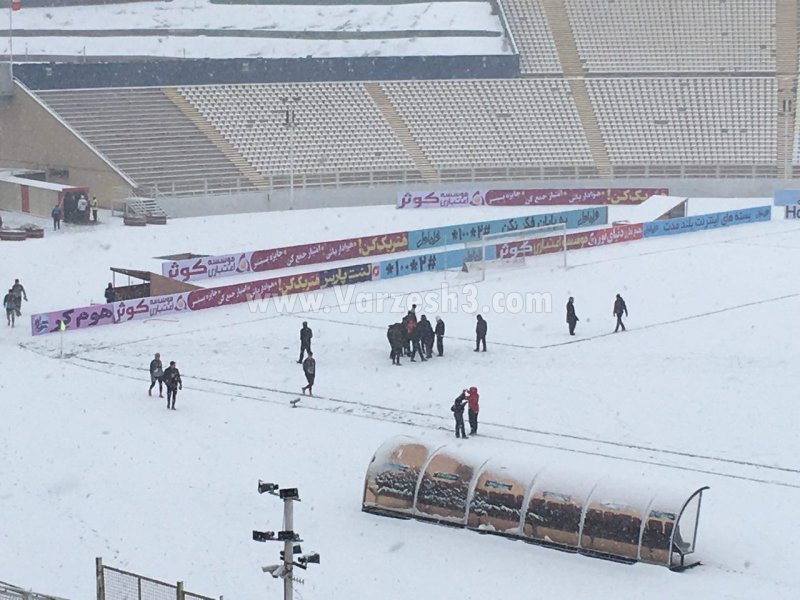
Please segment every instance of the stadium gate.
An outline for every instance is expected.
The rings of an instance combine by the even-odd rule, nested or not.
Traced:
[[[218,599],[186,591],[183,582],[172,584],[104,565],[101,558],[96,558],[97,600],[216,600]],[[31,596],[32,600],[49,600],[49,597],[39,596]],[[0,596],[0,600],[5,600],[4,596]],[[223,600],[221,595],[218,600]],[[10,597],[14,600],[18,597]]]

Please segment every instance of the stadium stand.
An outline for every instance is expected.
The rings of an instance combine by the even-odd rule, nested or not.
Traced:
[[[754,2],[750,0],[694,0],[690,1],[638,0],[564,0],[566,5],[585,73],[719,72],[775,72],[776,32],[776,2]],[[517,36],[519,48],[525,47]]]
[[[554,40],[546,17],[538,0],[503,0],[503,7],[520,56],[520,71],[524,74],[558,74],[562,72]]]
[[[74,90],[41,91],[36,94],[90,143],[136,182],[142,191],[150,193],[157,191],[178,194],[200,190],[219,191],[236,188],[249,189],[255,185],[244,171],[163,92],[162,88],[115,88]]]
[[[526,80],[476,80],[384,82],[382,88],[433,165],[445,172],[449,169],[504,168],[583,168],[593,172],[591,155],[566,81],[554,79]]]
[[[775,169],[777,135],[775,113],[777,101],[776,79],[772,77],[686,77],[682,78],[609,78],[587,79],[587,85],[596,111],[612,164],[615,168],[627,165],[740,165],[747,171],[751,165],[764,165]]]
[[[180,93],[265,177],[288,173],[292,170],[307,175],[331,173],[376,172],[415,170],[415,164],[393,132],[362,83],[309,83],[305,84],[256,84],[184,87],[179,88]],[[281,100],[296,98],[294,128],[286,126],[285,111],[290,107]]]

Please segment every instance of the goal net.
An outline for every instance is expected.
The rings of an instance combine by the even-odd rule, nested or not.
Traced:
[[[482,281],[488,268],[510,268],[524,266],[535,256],[537,265],[551,267],[567,268],[567,231],[565,222],[526,229],[485,235],[479,240],[466,242],[464,270],[478,273]],[[549,260],[543,260],[542,256],[548,256]]]

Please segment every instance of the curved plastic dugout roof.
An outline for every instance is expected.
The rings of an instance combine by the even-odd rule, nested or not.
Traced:
[[[685,564],[685,556],[694,552],[702,495],[707,487],[680,492],[660,489],[653,483],[640,478],[625,482],[616,482],[603,478],[560,472],[555,468],[530,465],[508,465],[505,461],[486,460],[471,450],[435,446],[406,436],[398,436],[387,441],[377,450],[367,470],[362,509],[369,512],[436,521],[627,562],[643,561],[680,570],[700,563]]]

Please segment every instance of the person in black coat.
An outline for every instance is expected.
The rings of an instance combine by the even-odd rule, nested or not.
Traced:
[[[176,366],[176,361],[171,361],[168,368],[163,372],[163,382],[167,389],[167,408],[170,409],[175,410],[175,402],[178,389],[182,389],[182,382],[180,373]]]
[[[457,438],[467,438],[464,422],[464,412],[466,404],[466,390],[464,390],[454,401],[453,405],[451,407],[451,411],[453,412],[455,420],[455,433]]]
[[[624,332],[626,329],[624,324],[622,320],[623,313],[626,318],[628,316],[628,312],[626,304],[624,300],[620,294],[616,294],[616,298],[614,303],[613,312],[612,314],[617,317],[616,327],[614,331],[616,333],[621,327]]]
[[[53,220],[53,227],[54,231],[56,230],[60,230],[60,226],[62,215],[61,207],[57,203],[51,211],[51,215]]]
[[[426,361],[425,355],[422,349],[422,330],[418,323],[413,328],[410,333],[410,341],[412,349],[410,360],[412,362],[416,362],[415,357],[418,353],[422,362]]]
[[[311,355],[311,340],[313,336],[313,331],[308,327],[307,322],[303,321],[300,333],[300,352],[298,364],[303,364],[304,353]]]
[[[569,334],[575,336],[575,328],[576,324],[579,320],[576,314],[574,304],[573,305],[574,299],[573,297],[569,297],[566,307],[566,321],[569,327]]]
[[[387,337],[390,344],[390,357],[393,365],[400,366],[400,358],[403,354],[405,341],[404,334],[405,329],[403,323],[395,323],[388,326]]]
[[[303,370],[307,381],[307,385],[302,387],[303,394],[305,395],[305,391],[308,390],[309,395],[313,397],[313,387],[315,379],[316,364],[312,352],[309,352],[307,357],[303,362]]]
[[[437,352],[439,357],[443,357],[443,338],[445,334],[445,325],[442,319],[437,316],[436,321],[435,334],[436,338]]]
[[[104,292],[106,303],[113,303],[115,300],[115,291],[113,287],[112,283],[109,282],[107,287]]]
[[[484,353],[486,350],[486,345],[487,323],[485,319],[479,314],[476,317],[477,322],[476,327],[476,347],[474,351],[478,352],[482,343]]]
[[[427,319],[426,315],[421,315],[417,328],[420,332],[420,337],[424,356],[428,359],[432,358],[434,336],[434,332],[430,322]]]

